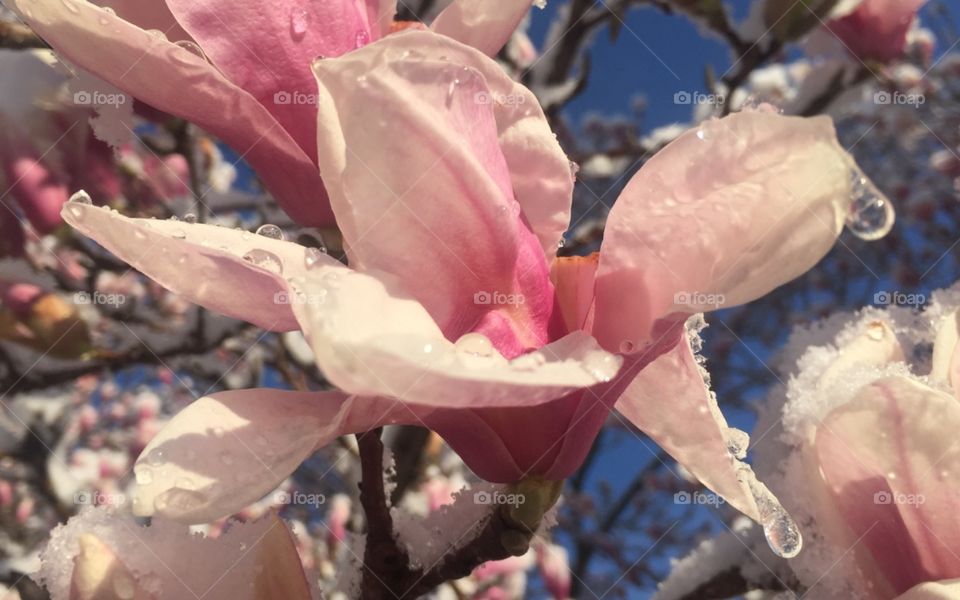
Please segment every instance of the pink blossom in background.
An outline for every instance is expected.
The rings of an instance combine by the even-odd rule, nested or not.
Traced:
[[[25,21],[67,59],[159,111],[187,119],[223,140],[247,160],[282,206],[295,220],[307,225],[327,225],[334,221],[321,179],[316,154],[316,85],[309,65],[316,57],[336,57],[374,41],[390,32],[396,10],[396,1],[388,0],[296,2],[161,0],[152,1],[112,0],[109,11],[89,2],[14,0]],[[456,0],[437,18],[433,29],[476,45],[495,55],[529,8],[532,0],[512,0],[494,5],[467,0]]]
[[[926,0],[863,0],[852,12],[827,23],[826,27],[840,39],[849,52],[861,60],[873,60],[887,63],[902,56],[907,42],[907,34],[920,8],[925,4]]]
[[[317,61],[319,166],[347,249],[351,269],[322,253],[280,240],[206,225],[131,219],[80,203],[70,203],[63,213],[70,223],[166,287],[209,308],[276,331],[303,329],[324,374],[340,392],[235,391],[205,396],[180,413],[145,450],[140,466],[148,470],[151,452],[164,455],[164,470],[138,489],[138,510],[198,523],[227,514],[269,492],[318,447],[341,435],[392,423],[423,424],[440,433],[478,475],[490,481],[509,482],[535,475],[559,481],[576,469],[614,405],[690,470],[748,516],[769,521],[771,501],[743,463],[727,459],[730,433],[707,387],[691,346],[698,338],[684,326],[690,314],[753,300],[808,269],[828,251],[842,227],[851,200],[850,171],[856,167],[837,142],[830,120],[785,117],[769,112],[749,112],[703,123],[657,154],[630,182],[611,212],[599,258],[556,259],[556,247],[569,223],[573,180],[569,162],[557,144],[533,95],[477,50],[429,31],[397,33],[342,56]],[[256,441],[273,450],[277,462],[264,466],[249,450]],[[236,461],[235,476],[225,477],[215,458],[226,453]],[[234,435],[211,436],[211,422]]]

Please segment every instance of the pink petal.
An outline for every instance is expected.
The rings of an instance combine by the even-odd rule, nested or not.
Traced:
[[[633,177],[609,214],[596,281],[597,291],[594,333],[604,347],[613,350],[641,349],[649,340],[652,324],[673,312],[692,313],[749,302],[808,270],[829,250],[841,230],[851,198],[851,159],[838,143],[829,117],[806,119],[765,112],[745,112],[701,124],[698,130],[690,130],[658,153]]]
[[[62,223],[59,213],[68,196],[67,188],[58,175],[42,161],[30,155],[22,155],[4,162],[4,171],[11,195],[16,201],[31,224],[39,234],[44,235],[53,231]]]
[[[936,582],[926,582],[912,588],[904,594],[897,597],[895,600],[953,600],[960,597],[960,579],[953,579]]]
[[[454,343],[449,341],[424,307],[405,293],[392,277],[352,271],[317,276],[315,270],[304,279],[294,279],[291,295],[307,299],[293,306],[323,374],[343,392],[365,396],[386,396],[425,406],[457,408],[506,407],[527,407],[557,399],[572,391],[606,382],[614,378],[620,365],[619,358],[601,351],[594,340],[582,332],[575,332],[532,353],[508,361],[482,334],[471,333]]]
[[[413,417],[399,405],[371,399],[352,399],[340,392],[295,392],[266,389],[252,389],[218,393],[200,398],[176,415],[145,448],[134,467],[138,484],[134,492],[134,513],[143,516],[157,514],[179,521],[193,523],[209,522],[237,511],[273,490],[315,451],[341,435],[367,430],[398,421],[398,413],[409,421]]]
[[[29,24],[65,58],[157,109],[189,120],[224,140],[247,160],[288,213],[299,222],[312,225],[329,224],[331,217],[323,186],[313,161],[255,98],[227,79],[215,68],[190,50],[172,44],[161,36],[151,34],[92,4],[75,0],[15,0],[14,4]]]
[[[436,18],[431,25],[432,30],[475,48],[491,57],[496,55],[509,39],[531,7],[532,0],[501,0],[494,2],[487,0],[453,0]]]
[[[310,0],[281,1],[243,0],[225,1],[167,0],[167,5],[178,20],[227,78],[249,93],[269,111],[311,159],[316,159],[316,83],[310,69],[311,62],[318,57],[335,57],[368,43],[371,38],[366,6],[353,0],[325,0],[321,2]]]
[[[307,273],[307,261],[326,268],[347,271],[346,267],[323,254],[309,252],[303,246],[241,231],[209,225],[150,219],[131,219],[109,209],[69,201],[62,212],[68,223],[168,289],[214,311],[250,322],[269,330],[282,331],[299,329],[292,310],[285,279]]]
[[[615,405],[621,414],[658,444],[700,481],[746,515],[756,520],[762,519],[751,486],[755,478],[747,465],[734,457],[729,451],[731,434],[714,395],[704,380],[704,375],[695,358],[688,339],[684,338],[669,352],[656,359],[639,373]]]
[[[900,57],[903,53],[908,32],[918,10],[925,4],[926,0],[864,0],[852,13],[828,23],[827,27],[838,37],[852,54],[862,60],[877,60],[883,62],[888,62]]]
[[[320,163],[352,263],[360,268],[381,270],[411,281],[424,282],[410,288],[420,302],[429,310],[448,337],[455,338],[471,330],[487,332],[499,348],[514,356],[525,348],[542,346],[550,338],[553,292],[540,242],[519,215],[509,168],[500,147],[494,108],[478,99],[491,92],[484,73],[472,66],[494,64],[474,51],[464,48],[444,61],[428,59],[423,53],[437,54],[440,48],[459,47],[453,42],[422,31],[395,35],[338,59],[317,61],[314,66],[321,87],[320,116]],[[428,261],[421,254],[424,248],[433,248]],[[464,55],[470,62],[457,62]]]
[[[949,395],[904,378],[894,377],[878,381],[862,389],[852,401],[832,411],[817,430],[816,447],[825,488],[843,517],[853,539],[860,539],[858,546],[867,552],[875,567],[868,572],[882,573],[885,581],[874,582],[880,587],[888,583],[896,593],[902,593],[921,582],[960,577],[960,526],[955,517],[960,507],[954,476],[960,468],[960,458],[955,451],[956,431],[960,424],[960,404]]]

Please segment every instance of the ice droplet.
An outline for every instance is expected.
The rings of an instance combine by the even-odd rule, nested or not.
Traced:
[[[310,20],[310,15],[305,9],[299,8],[294,8],[290,14],[290,28],[291,36],[294,41],[300,41],[305,35],[309,26]]]
[[[867,241],[874,241],[882,238],[888,234],[895,224],[896,217],[893,203],[858,169],[853,169],[852,174],[852,201],[846,220],[846,227],[856,236]]]
[[[284,235],[282,230],[278,226],[271,224],[263,224],[256,230],[256,234],[273,239],[280,240],[284,240]]]
[[[802,548],[802,537],[797,525],[769,489],[755,478],[751,472],[749,486],[757,505],[760,519],[769,547],[778,556],[789,559],[797,556]]]
[[[485,335],[474,332],[466,334],[458,339],[454,347],[458,353],[472,356],[489,357],[494,354],[494,348],[492,342]]]
[[[242,258],[254,265],[263,269],[279,275],[283,273],[283,264],[279,257],[272,253],[261,249],[254,249],[244,254]]]
[[[623,360],[620,356],[614,355],[601,350],[595,350],[590,352],[584,357],[583,364],[585,369],[599,382],[610,382],[619,370]]]
[[[728,451],[735,457],[741,460],[746,457],[749,444],[749,437],[747,433],[741,430],[734,428],[729,428],[727,432],[727,443]]]

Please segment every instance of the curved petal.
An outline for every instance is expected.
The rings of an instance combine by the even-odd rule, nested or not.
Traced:
[[[953,600],[960,597],[960,579],[952,579],[935,582],[926,582],[912,588],[902,595],[897,597],[895,600]]]
[[[267,389],[251,389],[218,393],[198,399],[175,416],[144,449],[135,466],[137,481],[133,503],[134,513],[143,516],[156,514],[182,522],[203,523],[234,513],[273,490],[316,450],[341,435],[369,430],[387,424],[416,421],[411,413],[398,404],[376,399],[357,399],[338,392],[296,392]]]
[[[868,571],[882,573],[896,593],[903,593],[920,582],[960,577],[960,525],[955,518],[960,506],[953,475],[960,471],[960,455],[956,451],[956,432],[960,426],[960,404],[951,396],[904,378],[895,377],[880,380],[864,388],[848,403],[832,411],[823,421],[816,433],[816,447],[824,484],[854,537],[877,567]]]
[[[594,334],[606,349],[642,348],[649,338],[653,322],[673,312],[693,313],[748,302],[807,271],[828,251],[841,231],[851,198],[852,159],[838,144],[831,120],[826,117],[807,119],[766,112],[746,112],[703,123],[697,131],[688,131],[649,160],[630,181],[608,216],[597,276]]]
[[[709,388],[708,381],[691,348],[689,339],[685,337],[669,352],[660,356],[639,373],[617,402],[616,409],[632,423],[657,443],[701,482],[747,516],[760,521],[762,516],[752,486],[757,482],[749,466],[737,459],[747,450],[743,438],[747,435],[731,432],[720,410],[715,396]],[[732,446],[739,446],[734,453],[730,451]]]
[[[269,111],[312,160],[316,160],[316,84],[309,65],[315,58],[337,56],[368,43],[371,38],[366,6],[353,0],[327,0],[320,2],[309,0],[280,1],[244,0],[218,0],[199,2],[195,0],[166,0],[167,5],[177,19],[199,44],[214,64],[233,82],[249,93]]]
[[[827,23],[827,28],[839,38],[850,52],[861,60],[874,60],[888,62],[902,56],[907,40],[907,35],[919,9],[927,0],[863,0],[856,9],[846,16]]]
[[[504,46],[532,6],[533,0],[453,0],[434,20],[430,28],[436,32],[473,47],[491,57],[495,56]]]
[[[189,49],[170,42],[162,36],[149,33],[90,3],[73,0],[13,0],[14,4],[31,27],[67,59],[157,109],[189,120],[218,136],[240,153],[251,165],[283,207],[295,220],[308,225],[325,225],[333,221],[321,179],[313,161],[255,98],[229,81],[212,65]]]
[[[933,379],[950,384],[960,398],[960,353],[958,343],[960,339],[960,310],[956,310],[944,317],[938,326],[934,343],[931,371],[930,375]]]
[[[430,282],[410,288],[450,338],[470,331],[497,332],[490,336],[499,348],[511,355],[546,344],[553,310],[553,291],[540,243],[520,217],[513,195],[510,174],[499,145],[493,107],[476,99],[490,92],[480,71],[448,61],[407,58],[387,39],[339,58],[317,61],[314,66],[321,89],[319,107],[321,168],[354,267],[384,271],[410,281]],[[426,33],[424,41],[439,39]],[[431,248],[428,261],[421,254]]]
[[[268,330],[283,331],[299,329],[290,304],[298,300],[289,298],[285,278],[305,275],[308,265],[344,271],[349,270],[332,258],[299,245],[242,231],[209,225],[151,219],[128,218],[112,210],[69,201],[61,214],[68,223],[168,289],[214,311],[253,323]]]
[[[450,342],[422,305],[405,294],[389,275],[352,272],[329,274],[291,281],[292,295],[319,300],[294,303],[294,309],[322,371],[329,380],[345,392],[365,396],[386,396],[421,405],[451,408],[520,407],[546,403],[574,390],[588,387],[611,380],[620,368],[620,358],[602,351],[593,339],[581,332],[576,332],[538,350],[508,361],[483,334],[469,333],[455,343]]]

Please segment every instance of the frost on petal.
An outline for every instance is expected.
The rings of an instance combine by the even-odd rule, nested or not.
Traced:
[[[492,2],[488,0],[454,0],[439,14],[431,25],[431,30],[473,47],[491,57],[495,56],[504,46],[532,6],[532,0],[503,0]]]
[[[851,200],[851,158],[838,143],[831,120],[825,117],[807,119],[764,112],[745,112],[706,122],[679,137],[646,163],[628,184],[609,214],[597,276],[595,334],[605,348],[616,350],[625,344],[642,349],[656,320],[674,312],[692,313],[749,302],[808,270],[830,249],[842,228]]]
[[[766,487],[758,481],[748,465],[740,460],[746,453],[747,436],[728,427],[709,385],[709,376],[692,351],[691,340],[699,341],[699,324],[695,318],[687,327],[693,327],[672,351],[659,357],[641,371],[615,406],[628,420],[653,439],[700,481],[746,515],[763,524],[772,546],[780,544],[779,552],[786,555],[795,554],[799,549],[799,536],[795,526]]]
[[[960,528],[955,517],[960,509],[960,500],[953,491],[951,481],[960,470],[960,452],[956,447],[956,432],[960,424],[960,406],[954,397],[905,378],[894,377],[880,380],[866,387],[848,403],[833,410],[816,431],[816,447],[824,484],[845,522],[848,531],[835,533],[841,539],[859,540],[855,552],[862,567],[883,575],[877,583],[885,582],[895,593],[903,593],[920,582],[960,577],[960,563],[955,559],[960,550]]]
[[[339,436],[395,422],[391,404],[378,405],[374,399],[365,399],[362,405],[338,392],[290,392],[262,389],[253,389],[217,393],[197,400],[175,416],[145,448],[134,467],[137,483],[133,503],[134,513],[141,515],[157,514],[188,523],[203,523],[230,514],[259,499],[275,488],[317,449]]]
[[[168,289],[212,310],[276,331],[296,330],[298,326],[290,305],[297,300],[288,297],[286,278],[304,275],[309,268],[348,270],[334,259],[320,253],[312,253],[305,247],[261,235],[210,225],[161,220],[128,218],[112,210],[78,202],[67,202],[61,215],[68,223]]]
[[[156,518],[146,527],[131,517],[105,508],[87,508],[64,524],[57,527],[41,554],[41,569],[34,577],[44,586],[54,600],[98,600],[106,598],[123,598],[133,600],[176,600],[199,597],[222,600],[283,598],[293,600],[307,600],[320,597],[304,573],[290,530],[276,515],[271,514],[253,522],[233,523],[223,535],[215,539],[192,534],[187,526]]]
[[[161,30],[147,31],[92,3],[74,0],[13,0],[14,5],[28,24],[64,58],[156,109],[187,119],[222,139],[248,161],[286,211],[300,223],[319,226],[330,223],[332,216],[315,163],[256,98],[227,79],[199,54],[192,42],[182,41],[179,45],[166,38]]]
[[[303,294],[308,298],[323,298],[323,303],[296,303],[295,308],[306,336],[326,377],[345,392],[365,396],[386,396],[425,406],[463,408],[532,406],[556,399],[572,391],[610,381],[620,369],[620,358],[600,350],[593,338],[581,332],[575,332],[534,352],[509,360],[499,353],[488,338],[478,333],[466,334],[454,343],[447,339],[422,305],[399,290],[395,280],[384,274],[349,272],[292,281],[293,294]]]

